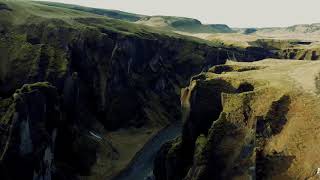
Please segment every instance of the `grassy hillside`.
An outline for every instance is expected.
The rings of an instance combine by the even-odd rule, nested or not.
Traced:
[[[166,29],[161,29],[128,22],[120,20],[119,19],[132,19],[132,14],[120,12],[115,18],[116,19],[106,17],[107,12],[112,12],[114,11],[88,8],[74,5],[68,5],[57,3],[39,2],[20,0],[15,0],[9,1],[1,0],[0,13],[1,17],[0,18],[1,23],[0,26],[0,30],[5,31],[10,27],[25,26],[30,26],[33,24],[48,23],[53,30],[57,26],[62,26],[72,28],[78,28],[82,29],[89,28],[96,28],[108,32],[120,33],[124,35],[136,36],[141,38],[154,39],[157,34],[180,39],[185,39],[196,42],[208,44],[215,46],[219,46],[222,44],[218,42],[211,42],[196,38],[193,37],[180,35]],[[117,18],[123,15],[127,15],[129,18]],[[97,13],[99,10],[103,11],[105,13]]]
[[[7,25],[11,26],[18,25],[29,25],[35,23],[41,23],[49,20],[53,27],[55,24],[56,26],[61,25],[78,28],[93,27],[95,26],[122,33],[127,34],[139,34],[150,35],[153,33],[166,33],[154,30],[156,29],[152,29],[135,25],[134,24],[121,21],[114,19],[110,19],[92,13],[59,7],[47,5],[41,3],[21,0],[5,1],[2,0],[1,3],[12,10],[0,10],[1,16],[0,18],[1,22],[8,22],[2,26]]]
[[[137,21],[147,16],[130,13],[125,12],[121,11],[105,9],[92,8],[81,6],[76,5],[59,3],[51,2],[35,1],[38,3],[39,3],[50,6],[57,7],[65,8],[70,9],[86,12],[95,14],[105,16],[116,19],[123,20],[131,22],[133,22]]]
[[[193,33],[229,33],[234,31],[226,25],[222,24],[203,24],[198,20],[190,18],[181,17],[167,16],[150,16],[134,14],[121,11],[104,9],[92,8],[75,5],[66,4],[50,2],[37,2],[39,3],[50,6],[64,8],[86,12],[104,16],[111,18],[127,21],[154,27],[160,28],[164,30],[169,30],[186,32]]]
[[[270,59],[251,63],[228,62],[224,65],[215,66],[208,71],[193,77],[190,81],[190,85],[182,90],[181,97],[181,106],[184,113],[182,137],[169,142],[162,147],[156,159],[154,173],[157,179],[170,179],[174,180],[185,179],[297,179],[318,179],[319,177],[316,173],[320,160],[314,155],[320,150],[319,139],[313,138],[319,134],[319,128],[312,128],[317,126],[319,117],[319,80],[320,62]],[[175,166],[175,171],[169,170],[171,166]],[[305,163],[311,165],[306,167]]]

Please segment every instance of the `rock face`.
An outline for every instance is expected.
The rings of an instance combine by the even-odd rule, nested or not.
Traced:
[[[1,121],[1,173],[2,179],[12,178],[13,179],[51,179],[55,168],[54,163],[54,158],[57,133],[58,128],[61,122],[60,107],[60,103],[58,94],[56,88],[46,83],[35,83],[37,84],[25,85],[15,93],[10,106]],[[19,168],[19,173],[15,172]]]
[[[278,52],[278,57],[280,57],[286,59],[290,59],[307,60],[319,60],[320,58],[320,49],[318,48],[309,48],[305,49],[301,48],[293,48],[291,49],[284,49]]]
[[[77,121],[70,119],[70,112],[64,106],[64,102],[57,89],[47,82],[40,82],[33,84],[25,84],[21,89],[17,89],[10,101],[11,105],[7,106],[7,110],[3,115],[1,121],[1,137],[0,141],[1,145],[0,174],[1,179],[32,179],[36,180],[47,179],[75,179],[77,174],[88,174],[91,167],[96,161],[99,143],[85,134],[85,131]],[[67,166],[71,166],[73,170],[66,168]],[[19,169],[19,173],[16,173],[17,169]]]
[[[150,120],[165,124],[170,120],[177,119],[178,108],[176,106],[179,102],[179,88],[186,85],[190,76],[216,64],[222,64],[231,56],[240,59],[254,60],[261,57],[257,53],[257,57],[244,53],[240,50],[219,48],[177,38],[172,38],[167,36],[147,34],[141,37],[131,36],[96,28],[81,30],[68,27],[60,26],[58,21],[54,30],[44,24],[35,24],[18,27],[26,30],[20,35],[26,37],[18,39],[10,34],[4,34],[1,41],[3,54],[1,62],[6,68],[1,70],[0,95],[7,97],[24,84],[41,81],[48,81],[65,93],[78,94],[79,98],[75,97],[80,108],[86,108],[82,110],[102,121],[106,128],[112,130],[122,127],[131,126],[141,126]],[[78,19],[78,21],[87,24],[94,20]],[[76,86],[77,93],[68,91],[75,91],[69,86]],[[6,57],[11,52],[18,52]],[[47,23],[52,22],[48,19]]]
[[[181,137],[163,146],[156,159],[154,173],[157,180],[200,179],[198,180],[213,179],[302,179],[308,178],[317,180],[316,170],[320,159],[315,157],[315,153],[320,151],[319,140],[312,138],[318,136],[319,130],[313,127],[317,124],[318,110],[316,80],[320,71],[320,64],[309,62],[282,62],[274,60],[267,60],[256,63],[249,64],[235,63],[213,67],[208,71],[192,78],[189,87],[184,89],[181,98],[184,125]],[[299,74],[305,74],[302,82]],[[305,162],[312,166],[304,166]],[[309,110],[309,106],[314,107]]]
[[[319,60],[320,58],[320,50],[318,47],[317,43],[310,41],[288,40],[277,40],[263,39],[259,39],[250,43],[253,47],[260,48],[274,52],[274,57],[281,59],[287,59],[306,60]]]

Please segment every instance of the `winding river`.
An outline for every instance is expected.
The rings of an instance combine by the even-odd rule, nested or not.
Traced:
[[[133,159],[130,164],[120,175],[113,179],[116,180],[149,180],[153,179],[153,162],[158,151],[164,143],[177,137],[181,134],[181,123],[176,123],[167,127],[162,130],[150,140],[149,141],[143,148]]]

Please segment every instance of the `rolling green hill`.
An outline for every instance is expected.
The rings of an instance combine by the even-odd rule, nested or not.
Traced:
[[[182,17],[166,16],[150,16],[134,14],[121,11],[104,9],[92,8],[75,5],[66,4],[50,2],[37,2],[43,4],[50,6],[64,8],[86,12],[104,16],[111,18],[142,24],[163,29],[168,30],[179,31],[191,33],[230,33],[234,31],[226,25],[222,24],[202,24],[199,20],[195,19]]]
[[[92,8],[81,6],[76,5],[59,3],[51,2],[35,1],[38,3],[54,7],[58,7],[76,10],[86,12],[95,14],[105,16],[116,19],[123,20],[131,22],[133,22],[137,21],[147,16],[130,13],[125,12],[121,11],[104,9],[94,8]]]

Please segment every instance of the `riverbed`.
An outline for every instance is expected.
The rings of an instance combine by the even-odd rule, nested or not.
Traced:
[[[121,173],[116,178],[115,176],[114,180],[146,180],[153,179],[153,172],[152,174],[153,168],[153,162],[155,158],[156,154],[160,149],[163,144],[181,135],[181,127],[182,127],[181,123],[175,123],[167,127],[162,130],[150,140],[147,143],[137,154],[130,163],[128,167]]]

